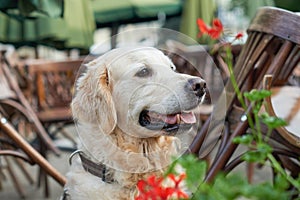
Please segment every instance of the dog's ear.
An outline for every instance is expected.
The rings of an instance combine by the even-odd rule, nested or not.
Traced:
[[[82,76],[78,78],[76,86],[76,92],[75,96],[72,101],[71,106],[74,119],[79,122],[89,123],[100,127],[103,131],[103,132],[108,134],[112,132],[116,125],[117,119],[114,101],[113,101],[111,93],[111,89],[109,83],[109,74],[108,70],[105,66],[105,64],[97,64],[93,63],[92,65],[88,65],[86,72]]]

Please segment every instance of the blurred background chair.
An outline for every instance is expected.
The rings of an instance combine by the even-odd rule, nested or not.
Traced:
[[[55,142],[57,132],[61,134],[71,142],[71,146],[60,146],[61,149],[72,151],[76,150],[77,146],[77,142],[74,140],[74,136],[70,136],[68,132],[64,130],[64,127],[68,125],[73,125],[73,121],[70,106],[72,98],[74,94],[74,88],[75,80],[78,74],[79,69],[84,61],[83,59],[72,59],[61,61],[47,61],[39,59],[40,60],[31,60],[26,62],[23,67],[27,73],[27,87],[24,92],[29,100],[35,112],[50,136]]]
[[[262,89],[265,75],[273,75],[272,81],[267,83],[268,87],[282,85],[286,84],[291,74],[299,62],[300,58],[299,44],[300,42],[300,35],[294,32],[299,28],[300,16],[294,13],[288,11],[270,7],[265,7],[258,10],[248,29],[248,38],[242,50],[234,67],[234,74],[237,80],[238,86],[242,93],[254,89]],[[240,105],[231,82],[227,81],[225,86],[224,95],[220,98],[219,103],[226,101],[226,114],[225,119],[209,118],[205,123],[191,146],[191,152],[202,158],[206,156],[215,148],[216,153],[206,176],[206,181],[212,181],[219,171],[229,172],[242,162],[241,155],[235,156],[234,153],[239,145],[232,143],[232,139],[237,136],[244,135],[249,127],[248,121],[243,119],[245,112],[251,112],[251,105],[248,103],[248,110],[244,111]],[[287,170],[291,171],[292,176],[299,175],[299,162],[293,158],[300,156],[299,138],[294,137],[296,142],[291,143],[275,129],[272,134],[271,144],[274,149],[274,154]],[[220,123],[215,127],[211,128],[210,123],[218,121],[220,119]],[[266,134],[266,128],[262,124],[263,129]],[[215,108],[218,109],[218,103]],[[251,179],[251,171],[249,177]]]
[[[1,87],[3,92],[1,95],[0,104],[7,106],[7,108],[2,106],[2,110],[8,119],[14,115],[14,111],[17,110],[20,114],[24,116],[28,122],[33,124],[35,126],[34,130],[38,133],[39,138],[43,144],[44,148],[52,151],[58,155],[60,151],[55,147],[51,139],[45,130],[43,126],[33,110],[30,104],[27,99],[24,95],[18,84],[18,81],[15,74],[11,70],[6,58],[5,57],[5,51],[1,51],[0,65]],[[16,124],[20,123],[17,120]]]
[[[60,155],[60,151],[54,144],[52,140],[49,136],[43,125],[34,111],[26,97],[24,95],[19,86],[17,81],[16,74],[13,73],[5,56],[5,51],[2,50],[0,60],[0,85],[1,89],[0,100],[0,107],[1,115],[7,120],[13,124],[15,129],[27,140],[29,144],[33,146],[44,158],[47,158],[47,153],[50,151],[56,154],[57,156]],[[45,188],[45,193],[48,197],[48,187],[46,175],[43,168],[40,168],[40,174],[38,178],[40,180],[44,180]],[[17,148],[21,148],[18,144],[15,144]]]
[[[36,164],[42,169],[46,176],[52,177],[56,182],[62,186],[64,186],[66,180],[64,176],[59,172],[37,151],[27,142],[21,134],[17,132],[10,122],[5,118],[0,111],[0,157],[0,170],[1,174],[0,185],[4,176],[5,178],[4,171],[6,168],[13,182],[15,187],[21,198],[25,198],[26,196],[24,191],[18,180],[18,177],[13,169],[11,161],[13,161],[21,170],[23,174],[30,184],[34,184],[34,181],[27,169],[24,166],[24,161],[29,164],[32,165]],[[47,182],[46,183],[45,193],[46,191],[46,197],[49,197]]]

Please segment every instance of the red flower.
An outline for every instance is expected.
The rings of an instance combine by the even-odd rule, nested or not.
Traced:
[[[154,176],[149,176],[147,179],[147,181],[143,180],[141,180],[137,183],[137,187],[139,191],[139,195],[134,199],[136,200],[167,200],[168,196],[170,196],[169,191],[167,191],[165,187],[164,189],[161,184],[163,180],[163,178],[157,178],[157,177],[153,175]]]
[[[235,39],[235,40],[240,39],[243,37],[243,33],[241,32],[240,32],[236,34]]]
[[[181,182],[186,178],[186,174],[181,174],[178,178],[177,180],[176,177],[174,174],[169,174],[168,176],[174,183],[176,188],[177,187],[178,187]]]
[[[198,34],[202,34],[200,36],[203,34],[208,34],[209,28],[202,19],[197,19],[197,23],[200,33]]]
[[[188,197],[188,196],[184,191],[183,192],[179,186],[182,181],[186,178],[186,175],[185,174],[181,174],[178,178],[177,180],[174,174],[169,174],[168,177],[173,181],[175,186],[174,187],[173,189],[172,187],[172,194],[177,196],[178,199],[187,199]]]
[[[199,36],[202,36],[202,34],[206,34],[210,36],[213,39],[218,39],[221,35],[223,32],[223,26],[220,20],[218,19],[214,19],[212,25],[212,27],[207,26],[203,20],[201,19],[197,19],[197,23],[199,30],[200,31]]]
[[[149,176],[145,182],[145,180],[141,180],[137,183],[137,187],[139,191],[139,195],[134,199],[136,200],[168,200],[166,199],[175,197],[179,199],[187,199],[188,195],[179,188],[179,185],[184,178],[185,178],[185,174],[181,175],[180,175],[178,179],[176,179],[175,175],[171,174],[167,176],[174,182],[174,187],[166,187],[162,186],[163,178],[158,178],[154,176]]]

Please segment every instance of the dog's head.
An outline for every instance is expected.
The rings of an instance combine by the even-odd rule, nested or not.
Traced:
[[[175,72],[175,67],[168,57],[158,50],[153,48],[138,48],[134,49],[116,49],[96,59],[88,64],[86,72],[78,79],[76,86],[76,94],[72,102],[72,110],[74,118],[81,122],[97,125],[101,128],[104,133],[110,134],[117,126],[124,132],[136,137],[154,137],[160,135],[171,135],[175,133],[179,130],[186,130],[191,128],[196,121],[196,118],[192,110],[196,108],[203,99],[205,94],[205,81],[198,77],[181,74]]]

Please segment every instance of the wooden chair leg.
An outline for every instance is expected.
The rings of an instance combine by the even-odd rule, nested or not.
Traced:
[[[4,167],[1,161],[2,161],[0,156],[0,179],[6,180],[7,179],[4,173],[3,174],[3,169]],[[2,158],[4,158],[3,156]]]
[[[71,137],[68,132],[67,132],[62,128],[60,131],[61,134],[67,139],[72,142],[73,146],[76,147],[77,143],[74,139],[74,138]]]
[[[43,169],[41,168],[39,168],[38,179],[38,187],[41,187],[43,184],[44,188],[44,196],[45,198],[49,198],[50,194],[49,186],[48,181],[47,175]]]
[[[52,138],[56,136],[59,133],[64,137],[70,141],[73,145],[75,148],[77,144],[77,143],[75,139],[71,136],[70,135],[65,129],[65,126],[69,125],[73,122],[69,121],[71,122],[64,122],[58,123],[54,125],[52,123],[52,127],[55,129],[50,131],[51,125],[51,123],[47,129],[46,129],[50,134],[50,135]]]
[[[44,195],[47,199],[50,195],[50,193],[47,174],[45,170],[42,168],[40,168],[39,173],[40,177],[38,178],[41,180],[40,184],[43,184],[44,188]],[[43,145],[39,145],[40,147],[40,151],[42,156],[46,159],[47,159],[47,148],[44,146]],[[41,139],[40,142],[41,143],[42,143]]]
[[[236,149],[238,145],[236,144],[231,143],[233,142],[227,142],[223,149],[220,152],[219,156],[215,158],[215,159],[212,164],[212,165],[208,171],[205,181],[210,182],[212,182],[215,177],[219,171],[220,171],[224,168],[226,164],[229,160]],[[234,137],[242,135],[244,133],[248,127],[248,122],[246,121],[242,122],[241,121],[235,130],[230,137],[230,140],[228,141],[232,141],[232,140]]]
[[[17,164],[17,165],[20,169],[26,178],[27,180],[31,185],[34,184],[34,180],[33,179],[26,168],[25,169],[24,162],[17,158],[14,158],[14,160]]]
[[[13,183],[15,187],[21,198],[25,198],[25,192],[21,186],[21,185],[18,180],[11,166],[11,165],[10,161],[8,157],[4,156],[4,158],[7,164],[7,167],[6,167]]]
[[[3,179],[5,182],[6,178],[6,177],[4,173],[3,174],[3,169],[4,167],[1,161],[2,161],[1,158],[0,156],[0,191],[3,189],[2,182]]]
[[[253,177],[254,173],[255,163],[248,163],[246,164],[247,172],[247,178],[249,183],[252,183],[253,181]]]

